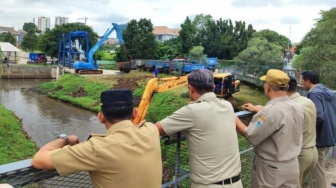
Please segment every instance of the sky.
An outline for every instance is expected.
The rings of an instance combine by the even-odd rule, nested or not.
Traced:
[[[180,25],[185,21],[186,17],[193,19],[197,14],[211,15],[214,20],[224,19],[230,19],[233,21],[244,21],[258,31],[265,29],[269,29],[274,31],[289,38],[292,42],[297,43],[308,33],[320,17],[320,11],[327,11],[336,6],[336,0],[168,0],[75,0],[0,0],[0,26],[12,27],[16,30],[22,29],[23,24],[27,22],[33,22],[34,18],[37,25],[37,17],[50,17],[51,30],[54,26],[56,16],[69,17],[69,22],[85,22],[81,18],[88,17],[86,23],[93,28],[93,30],[102,36],[108,28],[112,27],[111,23],[124,24],[133,19],[139,20],[142,18],[150,19],[154,26],[166,26],[170,28],[180,28]]]

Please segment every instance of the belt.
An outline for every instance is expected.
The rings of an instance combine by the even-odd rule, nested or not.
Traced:
[[[240,180],[240,173],[239,175],[226,179],[225,180],[214,183],[213,184],[225,185],[234,183]]]

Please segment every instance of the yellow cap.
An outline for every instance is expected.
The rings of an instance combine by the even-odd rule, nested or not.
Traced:
[[[287,87],[288,85],[289,80],[290,80],[287,74],[284,72],[280,70],[274,69],[269,69],[267,72],[267,74],[261,77],[260,76],[260,80],[265,81],[270,85],[276,87]]]

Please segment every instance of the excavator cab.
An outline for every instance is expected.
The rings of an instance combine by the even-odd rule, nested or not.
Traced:
[[[239,87],[240,81],[235,79],[234,77],[235,76],[230,73],[222,73],[214,75],[214,80],[215,88],[214,93],[215,93],[217,97],[224,98],[231,96],[234,93],[239,91]]]

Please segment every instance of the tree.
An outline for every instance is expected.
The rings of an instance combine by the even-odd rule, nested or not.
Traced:
[[[281,54],[282,47],[276,44],[268,42],[265,38],[253,38],[249,43],[247,48],[240,53],[234,60],[238,62],[238,67],[245,71],[244,73],[256,75],[258,76],[266,74],[267,70],[272,68],[277,69],[282,69],[283,63],[282,52]]]
[[[35,32],[37,31],[37,27],[34,23],[30,22],[26,22],[28,23],[24,23],[23,28],[24,31],[29,32],[30,30],[34,30],[32,31]]]
[[[182,55],[187,55],[192,48],[195,44],[195,40],[196,32],[197,32],[196,28],[192,23],[188,16],[183,24],[181,24],[181,29],[179,33],[178,39],[180,44],[181,44],[181,48],[180,51]]]
[[[37,35],[36,35],[34,30],[30,29],[28,33],[23,38],[23,40],[21,44],[22,48],[27,51],[33,51],[31,52],[35,51],[37,44],[36,46],[38,39]]]
[[[158,41],[157,42],[157,57],[155,59],[167,60],[171,60],[180,55],[178,52],[178,48],[177,45],[172,43],[172,38],[171,40],[165,41],[162,43]]]
[[[263,38],[272,43],[274,43],[281,46],[283,50],[283,55],[285,56],[289,51],[289,49],[288,48],[292,46],[291,42],[290,41],[286,36],[278,34],[277,32],[267,29],[253,33],[253,37],[259,38]]]
[[[336,76],[335,71],[336,73],[336,44],[335,40],[336,32],[336,8],[332,8],[328,11],[321,11],[321,18],[316,22],[315,27],[308,32],[303,39],[300,44],[303,47],[300,51],[300,55],[295,57],[293,62],[293,66],[298,70],[313,70],[317,71],[320,75],[320,82],[331,88],[336,89],[336,83],[335,85]]]
[[[153,33],[153,25],[150,20],[146,19],[141,19],[138,21],[134,19],[129,22],[128,21],[127,27],[122,33],[124,41],[124,44],[127,50],[129,56],[133,58],[134,59],[153,59],[158,56],[156,55],[157,45],[155,38],[155,36]],[[125,58],[121,54],[117,54],[116,61],[120,61]],[[118,53],[122,52],[119,50],[117,50],[117,53]]]
[[[193,47],[190,51],[189,56],[189,60],[192,61],[196,62],[197,63],[203,62],[207,63],[207,58],[206,54],[203,53],[204,48],[201,46],[197,46]]]
[[[0,41],[3,42],[8,42],[15,46],[16,46],[17,42],[16,37],[17,36],[8,32],[3,32],[5,33],[0,33]]]
[[[255,31],[251,25],[246,26],[245,22],[237,21],[233,24],[231,20],[224,20],[220,19],[217,21],[214,20],[209,17],[209,18],[203,20],[207,20],[206,21],[198,31],[196,36],[195,45],[199,45],[204,47],[204,51],[208,56],[213,57],[217,57],[220,59],[231,59],[236,56],[240,52],[245,49],[246,49],[248,42],[252,37],[252,35]]]
[[[58,40],[60,35],[62,34],[66,34],[73,31],[85,31],[88,33],[90,40],[90,49],[98,40],[98,36],[96,32],[94,32],[90,26],[80,24],[76,23],[67,23],[69,24],[56,25],[56,27],[51,30],[46,30],[43,34],[38,37],[37,49],[38,49],[43,52],[50,56],[55,57],[57,57],[58,53]]]

